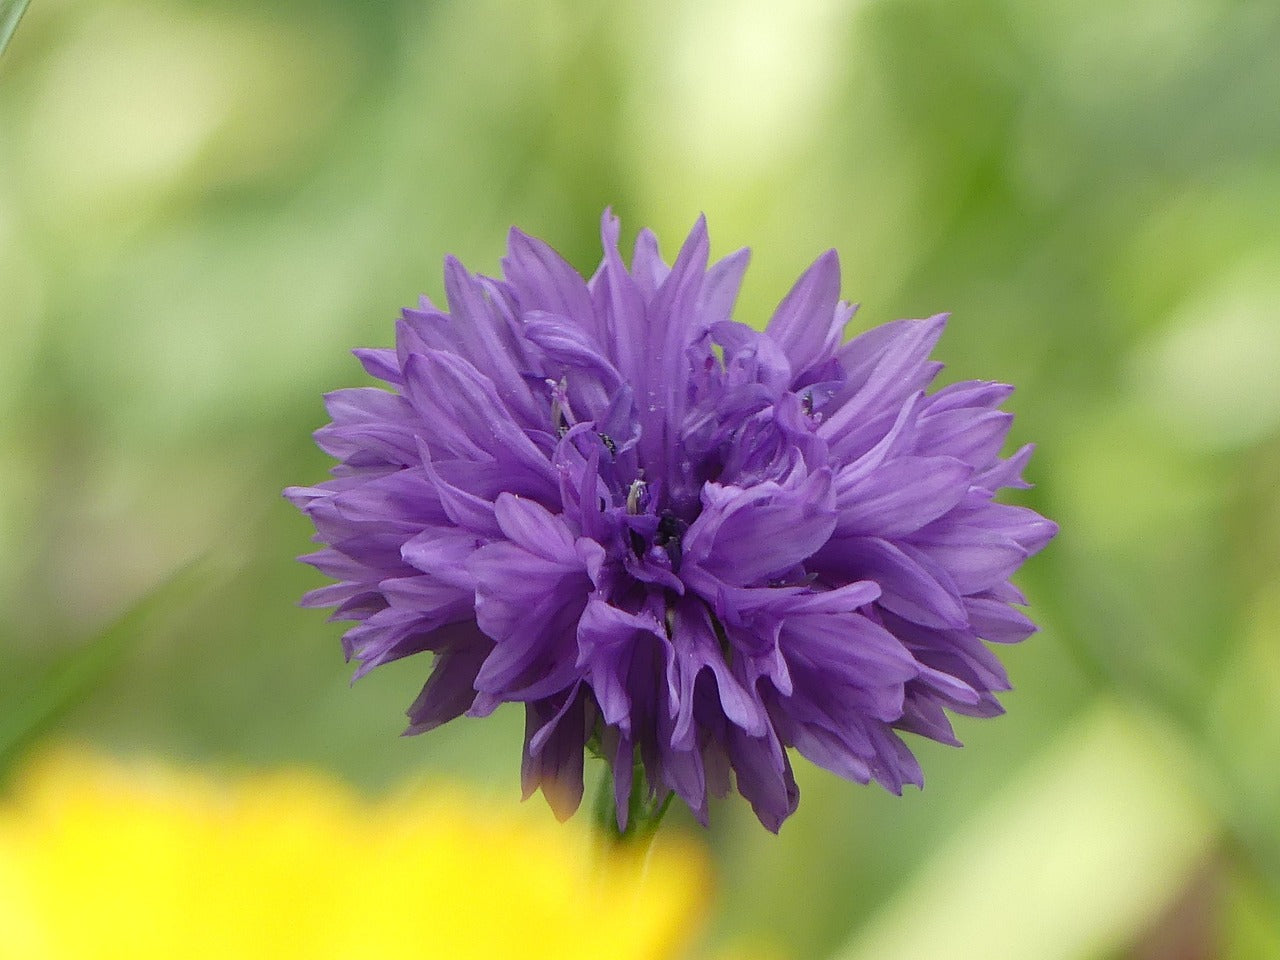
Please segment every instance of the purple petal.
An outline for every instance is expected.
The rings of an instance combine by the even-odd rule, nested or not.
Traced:
[[[740,792],[751,804],[761,823],[772,832],[777,833],[783,821],[798,807],[799,789],[794,779],[788,757],[771,728],[759,737],[752,737],[741,731],[731,728],[728,735],[728,749]]]
[[[961,501],[968,491],[973,468],[954,457],[904,457],[893,460],[874,472],[849,484],[842,484],[840,475],[836,477],[835,486],[838,515],[836,531],[839,535],[875,535],[883,537],[899,537],[916,531],[949,511]]]
[[[797,376],[828,358],[839,341],[844,324],[843,317],[838,318],[836,309],[840,291],[840,264],[836,251],[830,250],[823,254],[810,266],[784,298],[769,322],[766,332],[783,350]]]
[[[578,654],[577,664],[587,668],[587,674],[605,723],[622,727],[624,732],[630,732],[631,698],[627,689],[627,670],[631,662],[631,646],[637,639],[637,634],[665,643],[662,626],[656,618],[646,613],[628,613],[594,596],[587,604],[577,626]]]
[[[684,545],[686,561],[715,578],[731,585],[749,586],[789,570],[807,559],[829,539],[836,523],[830,473],[824,470],[814,474],[798,487],[789,490],[770,482],[747,489],[707,484],[703,493],[703,513],[689,529]]]
[[[730,319],[739,293],[742,280],[750,258],[750,249],[743,248],[715,263],[708,270],[699,294],[697,312],[708,326]]]
[[[981,597],[965,597],[964,604],[974,631],[979,637],[990,642],[1005,644],[1019,643],[1036,632],[1037,627],[1029,618],[1000,600]]]
[[[840,357],[853,390],[824,421],[819,432],[827,438],[837,436],[873,409],[897,405],[931,381],[937,370],[926,360],[945,327],[946,315],[938,315],[927,320],[901,321],[885,325],[855,339],[841,350]]]
[[[944,628],[966,626],[967,617],[960,600],[960,590],[944,569],[930,561],[917,550],[874,537],[842,537],[831,539],[813,559],[812,566],[824,576],[840,580],[872,580],[880,586],[882,593],[879,603],[887,609],[917,623]]]
[[[474,623],[463,622],[444,628],[439,632],[448,634],[448,640],[440,640],[440,651],[437,655],[430,677],[407,712],[410,723],[404,734],[414,735],[426,732],[462,715],[471,708],[476,698],[475,679],[481,664],[492,648],[492,642],[477,629]]]
[[[513,228],[508,237],[508,254],[502,264],[504,273],[518,293],[523,309],[544,311],[571,319],[590,335],[598,338],[603,331],[598,326],[590,294],[583,279],[563,258],[544,242]]]
[[[690,749],[694,742],[694,695],[697,681],[704,670],[709,670],[715,678],[719,703],[724,716],[733,724],[757,736],[763,735],[766,723],[762,705],[749,691],[745,690],[729,668],[721,651],[719,641],[705,607],[695,601],[685,600],[676,605],[674,635],[678,641],[674,646],[674,667],[678,682],[678,712],[671,742],[677,749]]]
[[[564,695],[563,702],[557,705],[554,700],[532,702],[526,705],[526,727],[524,759],[522,765],[522,782],[525,799],[540,788],[558,819],[562,821],[571,816],[580,805],[583,793],[583,751],[586,739],[585,701],[577,687]]]

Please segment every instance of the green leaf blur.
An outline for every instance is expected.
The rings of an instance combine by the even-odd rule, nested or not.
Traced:
[[[28,5],[29,0],[1,0],[0,5],[0,54],[2,54],[8,45]]]
[[[964,750],[918,744],[929,786],[898,799],[799,764],[803,803],[776,839],[738,802],[712,808],[719,899],[699,957],[1026,957],[1089,960],[1280,957],[1280,140],[1280,4],[1203,0],[1052,3],[999,0],[617,2],[110,0],[89,4],[45,0],[32,6],[0,63],[0,554],[1,750],[45,736],[227,765],[319,764],[373,791],[411,777],[460,779],[517,802],[521,716],[513,709],[407,740],[397,737],[428,664],[411,658],[350,687],[335,625],[294,603],[320,576],[296,563],[311,529],[278,495],[284,485],[319,481],[329,465],[308,435],[323,423],[322,392],[368,382],[348,349],[390,344],[399,307],[440,292],[443,255],[493,273],[511,223],[548,240],[585,271],[595,266],[599,212],[612,204],[628,235],[651,225],[671,250],[702,211],[716,252],[754,247],[738,318],[762,324],[790,282],[823,249],[837,247],[860,326],[949,310],[944,377],[1014,382],[1014,443],[1037,442],[1026,502],[1061,523],[1062,535],[1020,575],[1042,633],[1002,654],[1016,686],[1002,720],[957,723]]]

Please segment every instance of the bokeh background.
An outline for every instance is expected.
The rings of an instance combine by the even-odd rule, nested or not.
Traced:
[[[511,223],[548,240],[585,272],[597,263],[600,210],[612,204],[628,238],[648,224],[672,253],[699,212],[709,216],[714,254],[754,248],[738,319],[762,324],[796,275],[824,248],[838,247],[859,328],[898,317],[953,312],[938,353],[949,379],[1015,382],[1013,443],[1038,442],[1023,501],[1060,522],[1062,535],[1019,576],[1043,632],[1003,656],[1016,686],[1003,719],[958,722],[963,751],[918,742],[929,785],[901,798],[847,784],[801,763],[802,806],[774,838],[739,800],[713,807],[714,898],[693,957],[1121,959],[1280,958],[1280,5],[1262,0],[948,0],[621,2],[422,0],[35,0],[0,65],[0,751],[6,770],[47,740],[236,771],[311,766],[375,795],[407,780],[463,785],[499,802],[517,804],[521,715],[514,708],[409,740],[397,737],[428,664],[411,658],[350,686],[335,626],[294,601],[321,578],[291,559],[308,548],[309,525],[278,496],[284,485],[319,481],[329,465],[308,435],[324,422],[321,392],[368,382],[348,348],[388,345],[399,307],[440,292],[443,254],[492,274]]]

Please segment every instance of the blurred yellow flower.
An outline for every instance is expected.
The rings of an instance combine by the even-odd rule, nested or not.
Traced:
[[[584,829],[548,822],[541,812],[488,807],[456,790],[421,792],[371,803],[322,775],[294,771],[227,781],[156,765],[128,765],[62,750],[31,764],[0,803],[0,957],[27,960],[304,958],[340,958],[464,960],[468,958],[670,958],[687,946],[707,903],[708,863],[700,848],[660,837],[646,865],[633,853],[601,853]]]

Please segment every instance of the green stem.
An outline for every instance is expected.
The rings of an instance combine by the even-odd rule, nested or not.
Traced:
[[[0,54],[1,56],[8,45],[29,3],[29,0],[0,0]]]
[[[594,812],[596,823],[603,836],[609,837],[615,844],[625,844],[637,846],[641,851],[647,851],[671,803],[673,793],[667,792],[663,797],[649,800],[642,764],[637,760],[633,767],[631,792],[628,801],[628,815],[626,829],[618,829],[612,770],[608,768],[601,778],[595,799]]]

